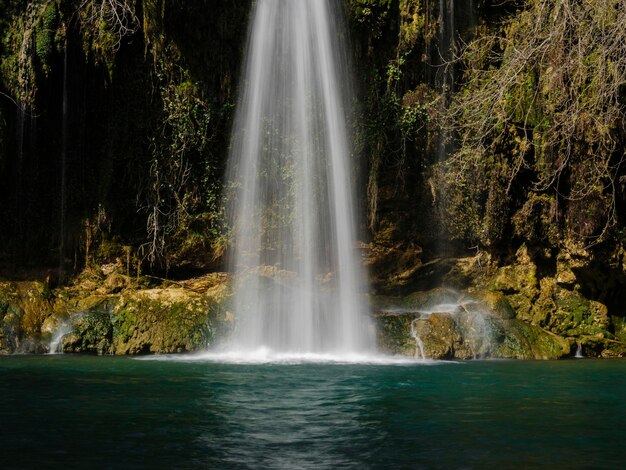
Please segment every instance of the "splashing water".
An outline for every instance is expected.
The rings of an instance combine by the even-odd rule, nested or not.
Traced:
[[[63,354],[63,347],[62,342],[64,337],[72,331],[72,326],[70,322],[65,322],[59,325],[52,335],[49,346],[49,350],[48,354]]]
[[[574,358],[582,358],[586,357],[583,355],[582,347],[582,344],[579,342],[578,341],[577,348]]]
[[[415,342],[415,349],[414,358],[422,360],[430,360],[429,345],[441,339],[437,336],[445,332],[439,327],[427,326],[430,322],[430,318],[434,314],[448,318],[452,321],[453,327],[463,340],[463,346],[470,350],[474,359],[490,357],[493,349],[496,332],[494,328],[492,315],[487,307],[478,301],[452,290],[440,290],[436,296],[416,308],[406,309],[387,309],[386,312],[395,313],[413,314],[415,316],[410,325],[410,334]]]
[[[351,152],[347,126],[349,76],[346,64],[343,32],[336,22],[341,13],[334,2],[327,0],[258,0],[254,6],[246,61],[229,158],[230,208],[235,239],[230,258],[230,269],[237,273],[233,310],[237,322],[228,347],[234,351],[257,351],[265,348],[277,352],[349,354],[371,351],[374,343],[367,302],[358,292],[365,284],[355,248],[356,226],[351,182],[355,176],[349,162]]]
[[[423,360],[427,358],[424,351],[424,346],[416,327],[416,323],[417,319],[411,323],[411,334],[414,339],[416,344],[416,348],[414,356],[417,359]]]

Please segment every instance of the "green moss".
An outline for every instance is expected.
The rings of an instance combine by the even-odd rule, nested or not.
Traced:
[[[409,314],[396,315],[392,314],[385,314],[383,315],[376,315],[375,320],[377,325],[378,339],[378,345],[379,349],[391,354],[410,355],[414,355],[416,344],[411,332],[411,325],[416,316]]]
[[[56,34],[59,27],[59,16],[55,2],[51,0],[43,11],[37,25],[35,32],[35,52],[41,63],[45,73],[49,71],[50,65],[50,61],[56,48],[55,43]]]
[[[113,338],[116,354],[167,353],[185,352],[206,348],[213,339],[214,331],[211,322],[211,314],[216,312],[211,307],[213,302],[209,298],[177,289],[164,289],[166,290],[126,293],[121,297],[119,306],[114,310],[112,319],[113,329]]]
[[[98,354],[109,354],[113,352],[113,327],[111,319],[112,302],[104,301],[80,314],[74,322],[73,330],[70,337],[64,343],[64,350],[71,352],[76,352]]]

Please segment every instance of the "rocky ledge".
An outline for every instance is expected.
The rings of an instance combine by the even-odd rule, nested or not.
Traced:
[[[626,322],[622,310],[621,281],[614,273],[602,279],[593,269],[593,264],[585,254],[572,250],[555,260],[553,269],[547,271],[522,247],[511,264],[501,266],[481,256],[433,261],[417,267],[381,292],[374,277],[372,286],[380,292],[372,297],[373,316],[377,326],[379,349],[387,353],[435,359],[508,358],[525,359],[555,359],[580,355],[588,357],[626,357]],[[231,330],[235,321],[228,308],[232,287],[228,274],[216,273],[185,281],[169,281],[147,277],[135,278],[125,275],[122,266],[99,266],[84,271],[71,286],[52,289],[45,281],[20,282],[0,281],[0,354],[21,353],[45,353],[54,350],[77,353],[122,354],[177,353],[206,349]],[[284,273],[269,270],[258,273],[268,282],[284,282]],[[597,292],[588,290],[595,283]],[[435,287],[442,284],[451,288]]]
[[[116,273],[106,276],[93,270],[82,274],[73,286],[51,290],[45,282],[0,282],[0,353],[46,353],[52,350],[78,353],[117,354],[179,353],[200,350],[209,346],[230,327],[231,318],[223,304],[230,294],[227,275],[214,274],[182,282],[162,281],[149,283],[145,279],[138,281]]]
[[[564,338],[515,318],[515,313],[506,298],[501,294],[491,292],[473,295],[446,289],[436,289],[425,292],[417,292],[402,298],[376,298],[375,303],[378,308],[375,314],[377,325],[379,348],[388,353],[412,356],[422,359],[459,359],[488,358],[541,359],[556,359],[575,354],[576,348]]]

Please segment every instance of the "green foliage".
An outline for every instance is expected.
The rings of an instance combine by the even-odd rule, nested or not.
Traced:
[[[93,307],[81,314],[74,324],[72,334],[74,340],[72,345],[72,349],[77,352],[84,352],[102,354],[112,353],[113,327],[111,319],[110,307],[106,301]]]
[[[593,243],[601,242],[617,222],[615,182],[621,173],[621,163],[625,157],[623,131],[625,110],[619,96],[620,84],[626,82],[626,0],[603,0],[595,2],[528,0],[526,7],[494,34],[485,34],[468,45],[463,54],[467,68],[465,88],[458,94],[452,108],[453,127],[460,137],[460,150],[444,166],[451,179],[467,180],[470,174],[483,182],[463,190],[480,205],[473,225],[482,227],[479,232],[500,233],[499,240],[505,232],[492,226],[504,215],[489,205],[496,181],[498,198],[513,202],[521,196],[516,234],[531,241],[554,243],[556,235],[538,227],[529,228],[530,217],[539,217],[538,223],[545,224],[543,195],[557,194],[556,207],[569,216],[553,214],[550,219],[563,218],[567,235]],[[495,157],[492,165],[485,166],[484,162]]]
[[[422,182],[439,128],[441,100],[430,83],[424,83],[425,71],[430,67],[429,57],[426,53],[441,24],[424,2],[417,0],[402,0],[397,2],[353,1],[348,3],[358,45],[362,44],[364,57],[359,58],[363,80],[367,85],[362,113],[357,130],[357,150],[369,159],[369,172],[367,188],[369,228],[375,233],[383,226],[379,224],[381,201],[390,204],[393,197],[397,206],[404,199],[412,201],[411,210],[416,212],[430,205],[421,201],[428,193],[427,185]],[[387,220],[383,225],[396,223]],[[410,224],[405,230],[413,230]]]
[[[369,31],[374,38],[379,38],[383,33],[383,29],[392,6],[392,0],[349,0],[349,8],[354,18],[361,26]]]
[[[86,54],[95,53],[96,59],[105,64],[112,76],[116,55],[124,40],[136,32],[139,27],[139,20],[135,14],[136,0],[82,0],[76,13],[80,22],[82,30],[83,48]]]
[[[35,34],[35,52],[44,67],[44,71],[49,70],[49,62],[55,49],[55,38],[57,30],[59,26],[59,16],[55,2],[49,2],[45,8],[39,20]]]
[[[219,186],[215,184],[216,168],[209,146],[215,134],[215,113],[198,83],[192,81],[187,71],[178,69],[174,61],[164,60],[155,65],[155,75],[163,106],[163,113],[160,119],[160,127],[151,138],[151,181],[146,193],[147,228],[150,241],[143,248],[144,253],[151,263],[161,263],[167,268],[173,259],[178,259],[192,247],[196,249],[211,243],[221,236],[221,210],[218,206]],[[198,225],[198,220],[207,233],[199,234],[199,238],[187,232],[192,225]],[[178,52],[172,46],[166,49],[170,58],[175,59]],[[208,206],[210,217],[198,216],[197,212]]]

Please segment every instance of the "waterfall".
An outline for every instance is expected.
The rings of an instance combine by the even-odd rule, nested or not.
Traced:
[[[414,356],[416,359],[420,359],[422,360],[426,359],[426,355],[425,355],[423,342],[417,330],[416,323],[417,320],[412,320],[410,330],[411,334],[415,341],[416,345]]]
[[[583,343],[579,342],[577,344],[577,349],[574,357],[577,358],[582,358],[586,357],[583,355],[582,347],[582,344]]]
[[[367,301],[358,292],[366,285],[356,250],[356,218],[354,208],[354,172],[350,161],[351,150],[347,118],[350,93],[344,34],[337,20],[342,13],[332,0],[258,0],[254,7],[229,159],[230,214],[234,237],[229,263],[236,276],[235,294],[232,307],[236,322],[230,345],[234,350],[255,351],[263,348],[282,353],[356,353],[371,350],[374,343]]]
[[[67,321],[60,324],[52,334],[51,339],[49,345],[49,350],[48,354],[63,354],[63,341],[64,337],[68,335],[72,330],[72,326],[71,322]]]

